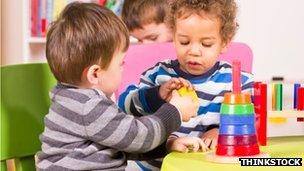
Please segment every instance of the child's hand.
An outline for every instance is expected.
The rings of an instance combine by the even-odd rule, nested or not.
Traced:
[[[207,147],[201,139],[197,137],[181,137],[177,138],[172,138],[167,141],[167,148],[169,152],[174,151],[185,153],[190,152],[196,152],[200,150],[203,151],[207,151],[208,149]]]
[[[172,95],[172,97],[169,103],[175,106],[179,111],[181,115],[182,121],[188,121],[191,119],[189,118],[196,117],[199,106],[199,102],[197,101],[193,101],[192,97],[190,96],[185,96],[181,97],[178,93],[177,90],[173,90]]]
[[[201,138],[203,141],[207,146],[208,147],[211,149],[215,149],[216,145],[217,145],[219,132],[218,128],[214,128],[204,133]]]
[[[180,77],[181,78],[172,78],[168,81],[160,86],[159,90],[159,94],[162,99],[168,102],[169,102],[172,96],[172,91],[175,90],[180,89],[182,87],[186,87],[190,90],[194,90],[193,86],[192,85],[189,81],[184,79]]]

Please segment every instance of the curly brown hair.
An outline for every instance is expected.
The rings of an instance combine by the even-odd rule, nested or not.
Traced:
[[[171,3],[171,12],[169,17],[168,20],[170,26],[175,32],[175,28],[176,20],[177,19],[184,16],[184,15],[188,15],[188,16],[194,13],[201,15],[203,11],[204,12],[205,12],[209,15],[219,18],[221,23],[221,28],[220,33],[224,42],[228,42],[231,41],[235,34],[237,29],[238,25],[236,21],[237,6],[234,0],[176,0]]]

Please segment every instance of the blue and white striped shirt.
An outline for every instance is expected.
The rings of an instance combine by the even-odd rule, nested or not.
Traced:
[[[224,93],[232,91],[232,68],[229,63],[222,61],[217,62],[209,71],[201,75],[192,75],[181,70],[177,60],[166,60],[157,64],[143,73],[140,79],[139,85],[130,85],[124,93],[122,93],[119,99],[119,107],[127,113],[139,116],[143,115],[147,115],[158,109],[165,101],[160,98],[158,90],[159,86],[165,83],[173,77],[181,77],[190,81],[193,85],[199,98],[200,106],[196,117],[187,122],[183,122],[182,125],[178,131],[173,133],[172,136],[182,137],[187,136],[191,136],[200,137],[205,132],[213,128],[218,127],[220,107],[223,100]],[[242,91],[252,94],[253,90],[253,75],[245,72],[241,72]],[[159,170],[161,163],[161,159],[156,160],[144,161],[137,161],[138,166],[143,170]]]
[[[192,75],[181,70],[177,60],[167,60],[158,63],[153,67],[144,72],[141,77],[139,85],[130,85],[124,93],[122,93],[119,99],[119,107],[128,113],[135,115],[147,115],[158,109],[164,102],[158,95],[158,86],[162,85],[173,77],[181,77],[190,81],[193,85],[199,98],[200,107],[199,108],[197,117],[193,118],[187,122],[183,122],[179,130],[173,134],[179,137],[188,136],[199,136],[204,132],[208,130],[210,125],[219,125],[219,113],[224,93],[232,91],[232,68],[229,63],[222,61],[217,62],[209,71],[201,75]],[[253,86],[253,75],[246,72],[241,72],[242,91],[252,94]]]

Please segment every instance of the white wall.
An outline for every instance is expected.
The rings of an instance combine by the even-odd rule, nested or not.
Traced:
[[[238,21],[240,27],[234,41],[246,42],[252,49],[254,55],[253,72],[255,76],[255,80],[270,81],[272,76],[284,76],[285,80],[290,83],[299,82],[304,84],[304,9],[304,0],[236,0],[239,6]],[[268,121],[267,135],[270,136],[295,135],[304,135],[304,123],[296,122],[296,118],[289,118],[287,123],[275,124]],[[283,90],[283,109],[292,109],[293,99],[293,84],[285,84]],[[271,88],[268,84],[268,110],[271,105]]]
[[[234,41],[246,42],[253,50],[254,56],[253,72],[256,80],[270,80],[272,76],[282,76],[292,82],[299,81],[304,82],[304,9],[303,11],[304,4],[303,0],[237,0],[239,7],[239,11],[238,20],[240,27]]]
[[[1,23],[2,38],[1,36],[2,48],[1,54],[2,60],[2,64],[7,64],[22,63],[23,58],[24,44],[24,33],[23,35],[24,17],[23,4],[24,0],[20,1],[21,0],[1,0],[2,3],[1,8],[1,13],[2,13],[1,17],[2,25]]]

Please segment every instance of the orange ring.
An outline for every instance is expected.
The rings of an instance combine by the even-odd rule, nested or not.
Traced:
[[[236,93],[225,93],[224,96],[224,102],[222,103],[229,104],[250,104],[251,102],[251,98],[250,94],[246,93],[234,94]]]

